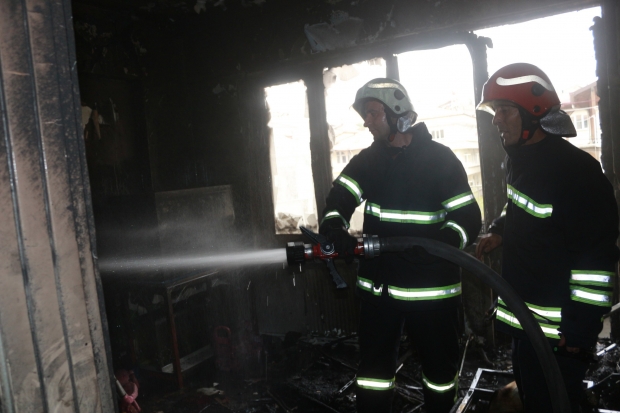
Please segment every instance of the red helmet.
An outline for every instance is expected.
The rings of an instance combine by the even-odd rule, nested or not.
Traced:
[[[559,108],[561,102],[551,82],[546,74],[536,66],[525,63],[516,63],[501,68],[490,77],[483,87],[482,100],[476,108],[494,114],[492,106],[493,101],[499,100],[510,101],[518,105],[535,118],[541,118],[553,108]]]

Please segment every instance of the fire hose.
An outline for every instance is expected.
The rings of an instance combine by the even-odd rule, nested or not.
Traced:
[[[508,305],[531,342],[543,371],[550,396],[554,413],[563,413],[571,411],[568,396],[560,370],[549,343],[535,319],[524,302],[508,283],[491,269],[470,255],[458,249],[444,243],[430,239],[413,237],[381,237],[364,235],[359,241],[354,250],[355,255],[368,259],[372,259],[386,253],[403,252],[414,247],[422,247],[430,254],[449,261],[472,273],[500,295],[504,302]],[[333,259],[339,257],[332,242],[322,235],[313,232],[304,227],[300,227],[303,234],[307,236],[313,241],[313,245],[300,242],[289,242],[286,249],[288,265],[299,265],[309,260],[318,259],[322,260],[326,263],[337,288],[346,288],[346,282],[340,277],[333,263]]]

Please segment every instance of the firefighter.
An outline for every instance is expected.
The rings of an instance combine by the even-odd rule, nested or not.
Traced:
[[[587,368],[586,351],[595,344],[602,326],[601,318],[610,308],[617,259],[618,215],[612,187],[602,172],[599,161],[562,138],[577,136],[569,115],[560,109],[560,100],[550,80],[542,70],[530,64],[518,63],[501,68],[485,83],[482,100],[477,108],[494,114],[493,123],[498,129],[506,154],[505,167],[508,202],[500,217],[495,220],[477,245],[476,252],[478,258],[503,244],[502,275],[513,287],[533,313],[554,350],[574,412],[586,411],[582,382]],[[516,381],[526,412],[551,412],[551,404],[543,374],[532,346],[514,315],[499,296],[496,318],[497,329],[513,336],[513,367]]]
[[[424,123],[415,124],[417,115],[404,87],[396,80],[380,78],[372,80],[358,90],[353,107],[364,120],[364,125],[373,134],[374,142],[352,159],[335,181],[327,199],[319,231],[333,241],[337,252],[352,259],[356,239],[348,233],[349,221],[355,209],[365,201],[363,233],[381,236],[411,236],[431,238],[462,249],[475,239],[481,227],[481,215],[462,165],[450,149],[434,141]],[[396,364],[403,324],[414,341],[422,361],[425,406],[428,412],[447,413],[454,404],[458,388],[457,375],[458,354],[457,309],[461,294],[460,271],[456,265],[429,255],[420,249],[398,254],[386,254],[359,264],[356,291],[361,300],[359,335],[361,359],[357,374],[357,412],[390,412],[395,383]]]

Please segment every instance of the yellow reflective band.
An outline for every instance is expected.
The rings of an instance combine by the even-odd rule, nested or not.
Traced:
[[[605,271],[594,271],[576,270],[572,270],[570,279],[571,283],[583,285],[591,285],[609,287],[613,287],[613,279],[614,273]]]
[[[572,300],[594,305],[606,307],[611,307],[611,292],[606,292],[579,287],[573,285],[573,289],[571,289],[571,298]]]
[[[381,211],[380,216],[383,221],[420,223],[434,223],[443,221],[446,215],[445,211],[430,212],[404,211],[396,211],[384,210],[386,211]]]
[[[425,386],[434,391],[439,393],[443,393],[453,389],[456,387],[456,379],[451,381],[451,382],[444,384],[436,384],[430,381],[423,374],[422,380]]]
[[[362,194],[363,193],[357,182],[351,178],[343,174],[342,174],[335,180],[340,184],[346,188],[355,198],[358,206],[363,201]]]
[[[383,285],[380,285],[379,288],[375,288],[371,280],[366,279],[358,276],[357,279],[357,286],[363,290],[370,292],[374,295],[376,295],[380,296],[382,292],[382,289]]]
[[[548,319],[552,321],[560,321],[561,319],[561,310],[559,311],[551,311],[539,309],[531,307],[528,304],[528,308],[533,312],[542,316],[543,317]]]
[[[506,203],[502,210],[501,215],[500,213],[500,217],[504,217],[506,215],[507,211],[508,204]]]
[[[426,288],[401,288],[388,285],[388,292],[391,297],[396,299],[408,301],[427,300],[432,300],[450,298],[461,294],[461,283],[456,284],[444,287]]]
[[[332,211],[327,212],[321,221],[321,225],[327,219],[337,218],[341,219],[346,229],[349,229],[349,224],[345,218],[336,210],[332,210]]]
[[[460,234],[461,242],[459,248],[462,249],[466,246],[468,242],[468,238],[467,233],[464,228],[459,225],[455,222],[451,220],[450,220],[446,222],[442,228],[448,227],[456,231]]]
[[[367,202],[365,210],[366,214],[372,215],[380,218],[381,221],[403,223],[426,224],[433,224],[445,221],[445,219],[447,212],[443,210],[433,212],[411,211],[387,210],[382,210],[379,205]]]
[[[498,307],[497,312],[497,318],[501,321],[515,328],[522,329],[521,325],[517,318],[511,313],[507,311],[500,307]],[[546,337],[551,338],[560,339],[558,328],[551,325],[545,324],[539,322],[538,323]]]
[[[508,198],[512,200],[515,205],[521,208],[530,214],[536,217],[541,218],[546,218],[551,216],[553,211],[552,205],[548,204],[540,204],[534,201],[526,195],[520,192],[510,185],[507,185],[507,194]]]
[[[381,212],[380,207],[376,204],[371,203],[367,202],[366,207],[366,213],[380,218],[381,214]]]
[[[385,380],[366,378],[356,378],[357,386],[363,388],[373,390],[389,390],[394,388],[394,378],[389,380]]]
[[[525,302],[525,303],[529,310],[551,321],[556,322],[561,322],[561,313],[562,309],[558,307],[546,307],[535,305]],[[506,307],[507,307],[506,303],[499,297],[499,303]]]
[[[459,195],[442,202],[443,208],[449,212],[470,204],[474,202],[475,199],[473,194],[470,192],[469,192]]]

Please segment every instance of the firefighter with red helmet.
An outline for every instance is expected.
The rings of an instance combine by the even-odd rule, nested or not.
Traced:
[[[503,245],[502,276],[507,280],[529,307],[554,350],[574,412],[587,411],[582,383],[587,367],[587,351],[595,344],[602,325],[602,316],[610,310],[617,263],[618,212],[612,186],[604,175],[598,161],[563,138],[577,136],[569,115],[560,109],[560,100],[550,80],[544,72],[532,64],[516,63],[502,68],[490,77],[484,86],[482,99],[477,109],[493,113],[493,123],[498,129],[506,154],[505,167],[508,202],[500,217],[495,220],[477,245],[476,252],[478,258]],[[542,371],[532,346],[512,311],[499,296],[496,317],[497,329],[513,335],[513,368],[520,396],[527,412],[548,412],[552,410]]]
[[[424,123],[414,124],[417,117],[405,88],[395,80],[382,78],[372,80],[358,90],[353,107],[360,115],[374,138],[373,144],[355,156],[336,179],[326,201],[320,232],[332,240],[339,255],[353,257],[353,250],[358,241],[348,233],[349,222],[355,209],[365,201],[363,233],[381,236],[411,236],[435,239],[463,249],[478,235],[481,225],[481,215],[462,165],[450,149],[434,141]],[[404,324],[422,359],[422,380],[426,411],[432,413],[448,413],[454,404],[458,387],[458,327],[457,308],[461,292],[460,273],[457,265],[428,255],[421,249],[403,253],[382,255],[372,260],[361,260],[355,290],[361,300],[360,324],[358,332],[360,347],[360,363],[356,377],[357,412],[391,412],[401,332]]]

